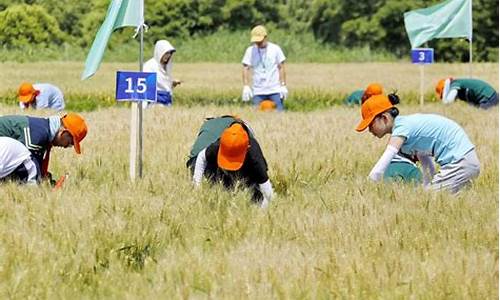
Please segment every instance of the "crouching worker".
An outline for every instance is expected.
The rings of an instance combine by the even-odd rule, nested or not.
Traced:
[[[453,102],[457,99],[464,101],[476,107],[487,109],[498,106],[498,94],[492,86],[482,80],[476,79],[458,79],[448,78],[446,79],[441,79],[436,86],[435,90],[438,98],[441,99],[444,104],[449,104]]]
[[[22,83],[18,89],[18,93],[19,105],[22,110],[31,107],[35,109],[53,109],[59,111],[64,110],[65,106],[64,96],[60,89],[56,86],[51,84],[45,83],[38,83],[34,84],[28,83]]]
[[[399,153],[411,157],[417,157],[423,168],[423,182],[426,187],[435,190],[445,190],[456,193],[480,174],[480,165],[474,146],[463,129],[458,124],[451,120],[435,114],[416,114],[405,116],[399,116],[399,111],[395,106],[399,101],[399,97],[393,93],[387,96],[383,95],[372,96],[364,102],[361,107],[362,119],[356,129],[361,132],[369,127],[369,131],[376,137],[381,138],[387,134],[391,135],[386,150],[370,172],[369,177],[376,182],[381,179],[394,156]],[[435,171],[433,159],[441,166],[439,172]]]
[[[54,116],[47,118],[43,118],[27,116],[18,116],[16,115],[0,117],[0,137],[8,137],[16,140],[23,144],[30,152],[32,157],[40,167],[41,177],[51,179],[48,170],[51,149],[53,146],[67,148],[73,146],[77,154],[81,153],[80,142],[84,139],[87,133],[87,127],[83,118],[77,114],[69,113],[62,117]]]
[[[260,147],[251,130],[243,121],[231,116],[226,116],[207,120],[201,128],[196,141],[192,148],[187,165],[192,170],[193,176],[193,182],[195,186],[200,186],[204,175],[213,183],[220,182],[227,188],[232,188],[238,180],[253,191],[252,200],[257,203],[263,208],[267,207],[273,196],[273,189],[267,173],[267,164]]]
[[[41,177],[39,165],[35,159],[34,160],[29,150],[20,142],[9,137],[0,137],[0,181],[12,180],[21,183],[32,184],[36,184],[40,181]]]

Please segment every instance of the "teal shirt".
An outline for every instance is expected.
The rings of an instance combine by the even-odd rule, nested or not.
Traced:
[[[361,103],[361,99],[364,93],[364,90],[356,90],[347,97],[344,101],[345,104],[348,105],[360,105]]]
[[[406,138],[400,150],[403,153],[410,156],[414,156],[418,154],[429,155],[433,156],[438,164],[442,166],[462,159],[466,153],[474,149],[474,146],[463,129],[458,124],[451,120],[442,116],[433,114],[415,114],[406,116],[399,116],[395,118],[393,127],[392,136],[398,136]]]
[[[457,96],[458,99],[468,102],[474,105],[479,106],[480,104],[487,103],[489,100],[496,92],[492,86],[485,82],[481,80],[475,79],[453,79],[450,85],[450,90],[455,89],[458,91]]]
[[[411,182],[418,183],[422,182],[422,173],[419,168],[415,165],[411,163],[407,162],[399,162],[391,161],[390,165],[389,165],[384,174],[384,181],[393,182],[391,181]]]

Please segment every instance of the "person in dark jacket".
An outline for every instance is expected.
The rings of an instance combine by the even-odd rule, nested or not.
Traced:
[[[267,163],[264,157],[261,149],[250,128],[242,120],[228,116],[207,120],[203,125],[196,141],[192,148],[187,166],[191,168],[193,175],[193,182],[196,186],[200,186],[203,176],[207,177],[211,182],[220,182],[227,188],[232,188],[238,180],[251,189],[253,193],[252,200],[260,204],[262,208],[267,207],[273,196],[273,189],[267,173]]]
[[[46,177],[49,175],[48,170],[50,155],[50,151],[53,146],[66,148],[72,146],[78,154],[82,153],[80,143],[85,137],[87,133],[87,126],[83,118],[77,114],[73,113],[68,113],[62,117],[56,116],[45,118],[27,116],[9,115],[0,117],[0,137],[9,137],[22,143],[31,153],[33,158],[40,167],[42,177]]]

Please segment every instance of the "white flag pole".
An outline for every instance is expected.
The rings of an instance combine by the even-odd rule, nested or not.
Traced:
[[[423,107],[424,103],[424,65],[422,64],[419,65],[420,71],[420,106]]]
[[[469,42],[469,77],[472,77],[472,60],[473,62],[472,55],[472,39],[473,29],[472,6],[472,0],[469,0],[470,16],[470,23]]]
[[[142,106],[142,102],[133,101],[131,108],[131,123],[130,146],[130,170],[129,174],[132,181],[135,181],[136,177],[142,178],[142,174],[143,142],[143,132],[142,119],[143,115]],[[139,67],[139,71],[143,72],[143,43],[144,21],[144,0],[142,0],[140,4],[140,9],[141,21],[139,25],[140,35]]]

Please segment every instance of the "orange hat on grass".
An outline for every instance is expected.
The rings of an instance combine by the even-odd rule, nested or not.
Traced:
[[[18,91],[18,98],[20,102],[24,103],[28,103],[32,101],[33,97],[37,95],[38,92],[31,83],[22,83],[19,88]]]
[[[86,124],[84,120],[80,115],[73,113],[68,113],[60,119],[65,129],[69,131],[73,138],[73,143],[76,153],[81,154],[81,150],[80,143],[85,137],[87,133],[87,128]]]
[[[276,103],[275,105],[274,101],[266,99],[266,100],[261,101],[259,105],[259,110],[262,111],[274,111],[276,108]]]
[[[362,96],[362,103],[372,96],[376,95],[380,95],[383,94],[383,86],[377,83],[372,83],[368,85],[368,86],[365,90]]]
[[[357,126],[356,130],[360,132],[365,130],[370,124],[376,116],[393,107],[394,106],[386,95],[376,95],[369,98],[362,104],[361,109],[362,120]]]
[[[248,134],[241,124],[236,123],[225,129],[220,138],[220,145],[217,158],[217,162],[219,167],[226,170],[233,171],[239,170],[243,164],[248,150],[249,142],[249,138]]]

